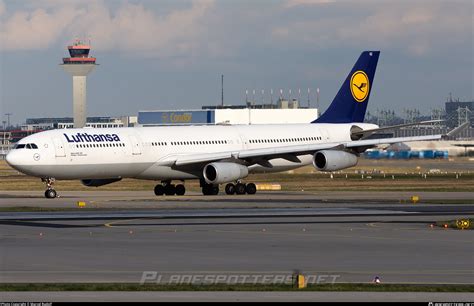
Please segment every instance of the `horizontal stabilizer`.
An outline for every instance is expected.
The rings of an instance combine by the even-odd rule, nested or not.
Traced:
[[[364,130],[360,129],[360,130],[353,129],[351,132],[352,139],[362,139],[366,138],[371,135],[378,132],[383,131],[397,129],[405,127],[422,125],[425,124],[444,122],[446,120],[426,120],[428,121],[424,121],[413,123],[403,124],[384,127],[373,129]]]
[[[457,136],[463,131],[467,128],[469,127],[470,123],[471,122],[467,121],[466,122],[460,125],[447,133],[446,136],[450,137],[454,137]]]

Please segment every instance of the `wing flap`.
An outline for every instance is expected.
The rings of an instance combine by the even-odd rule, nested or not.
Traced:
[[[232,152],[219,152],[215,153],[201,153],[189,155],[178,155],[175,161],[174,165],[176,166],[180,166],[197,163],[208,162],[219,160],[229,159],[233,157]]]

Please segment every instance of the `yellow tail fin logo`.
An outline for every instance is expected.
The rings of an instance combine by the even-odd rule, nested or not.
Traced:
[[[363,102],[367,98],[369,91],[369,81],[368,77],[366,73],[360,70],[355,72],[354,73],[351,78],[350,83],[350,87],[353,98],[358,102]]]

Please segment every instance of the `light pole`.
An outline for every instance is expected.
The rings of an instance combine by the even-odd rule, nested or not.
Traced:
[[[3,125],[3,134],[2,147],[2,151],[4,150],[6,143],[6,121],[4,120],[2,121]]]

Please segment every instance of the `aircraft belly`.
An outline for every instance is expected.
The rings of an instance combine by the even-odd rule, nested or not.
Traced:
[[[198,173],[193,174],[193,173],[176,170],[171,168],[167,166],[159,166],[155,164],[136,176],[135,178],[140,179],[156,180],[181,179],[196,179],[200,177]]]
[[[135,163],[131,164],[92,164],[70,165],[34,165],[24,168],[28,168],[26,173],[33,176],[40,177],[53,177],[58,180],[69,179],[86,179],[124,177],[134,177],[139,173],[151,165],[147,163]]]

